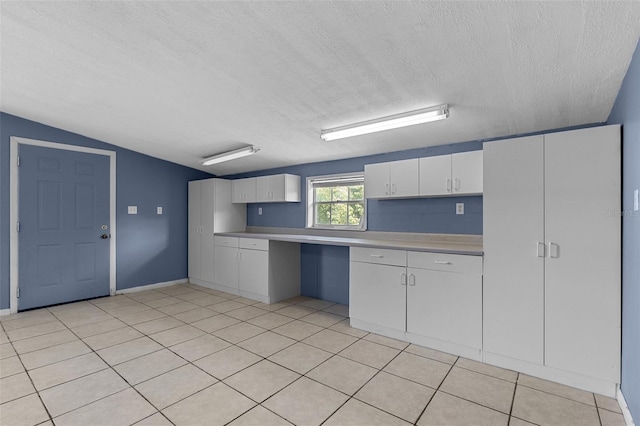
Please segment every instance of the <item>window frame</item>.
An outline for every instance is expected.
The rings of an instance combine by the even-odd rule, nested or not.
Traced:
[[[306,229],[313,229],[339,230],[352,231],[366,231],[367,227],[367,200],[363,193],[363,219],[359,225],[342,225],[320,224],[316,224],[316,212],[315,189],[323,183],[325,187],[340,186],[347,186],[345,185],[338,185],[341,182],[349,183],[350,182],[361,182],[364,189],[364,171],[360,172],[354,172],[307,177],[307,186],[306,199],[307,203],[306,210]],[[334,202],[322,202],[322,204],[326,204],[349,203],[349,201],[338,201]],[[333,182],[337,183],[335,185],[326,185]]]

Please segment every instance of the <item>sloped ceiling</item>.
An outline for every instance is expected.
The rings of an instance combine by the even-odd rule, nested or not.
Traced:
[[[1,2],[0,110],[219,175],[530,132],[606,121],[640,35],[640,2],[325,2]],[[449,102],[452,118],[443,121],[332,142],[322,142],[319,130]],[[203,168],[200,158],[251,144],[262,148],[258,155]]]

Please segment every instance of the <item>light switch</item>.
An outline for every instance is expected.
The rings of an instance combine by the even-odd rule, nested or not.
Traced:
[[[163,208],[161,207],[157,207],[157,213],[158,215],[162,215],[163,213]]]
[[[259,207],[258,210],[258,215],[262,215],[262,207]]]
[[[128,214],[137,214],[137,206],[128,206]]]
[[[639,211],[639,191],[637,188],[634,192],[634,210],[635,212]]]
[[[464,215],[464,203],[456,203],[456,215]]]

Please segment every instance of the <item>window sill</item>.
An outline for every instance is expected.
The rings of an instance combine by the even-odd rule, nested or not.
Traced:
[[[343,231],[359,231],[363,232],[367,230],[366,228],[358,227],[335,226],[334,226],[306,226],[305,229],[316,230],[322,230]]]

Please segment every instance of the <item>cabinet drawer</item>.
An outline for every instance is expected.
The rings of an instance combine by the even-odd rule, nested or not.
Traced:
[[[239,238],[239,247],[241,248],[259,250],[269,250],[269,240],[267,239],[243,238]]]
[[[369,263],[399,266],[406,266],[407,262],[406,251],[402,250],[376,249],[370,248],[351,247],[350,252],[350,261]]]
[[[413,268],[462,273],[474,275],[482,275],[483,268],[482,261],[482,256],[459,255],[424,252],[414,252],[410,251],[408,254],[408,266]]]
[[[232,247],[237,248],[238,246],[238,238],[236,237],[219,236],[215,236],[214,241],[215,245],[219,246]]]

